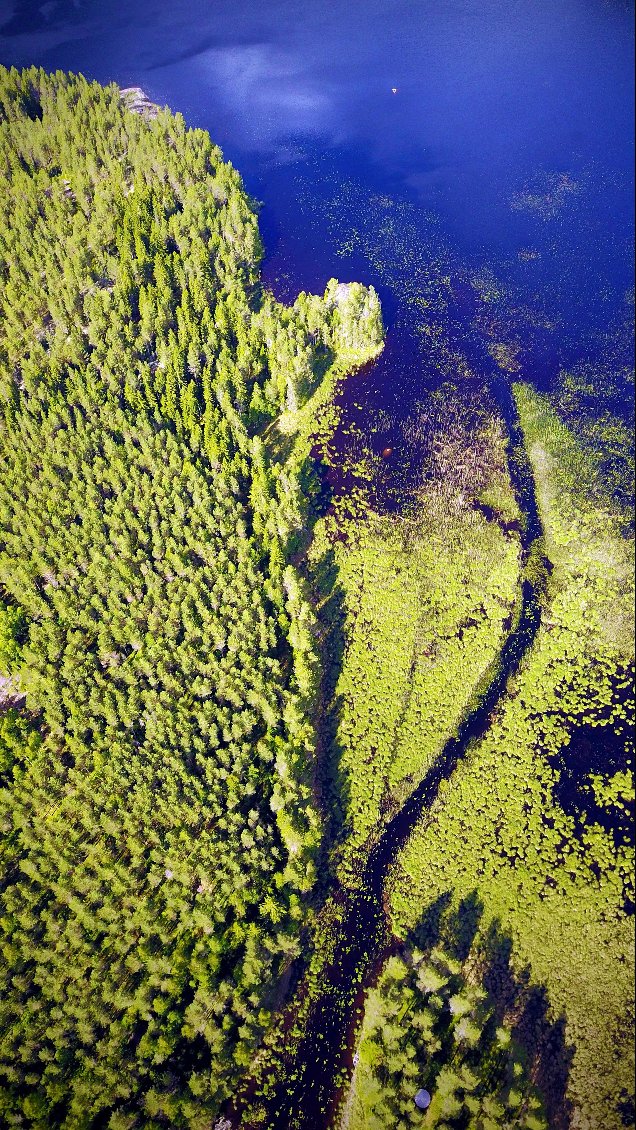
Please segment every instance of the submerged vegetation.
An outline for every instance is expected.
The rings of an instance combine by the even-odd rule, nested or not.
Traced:
[[[379,196],[367,202],[373,222],[350,238],[383,283],[402,288],[411,330],[431,364],[404,377],[418,389],[400,418],[396,403],[366,403],[368,373],[341,380],[380,354],[384,330],[374,288],[331,280],[322,296],[303,294],[286,307],[262,286],[257,220],[237,174],[205,134],[132,92],[32,70],[0,72],[0,157],[6,188],[1,206],[0,453],[0,757],[3,854],[1,941],[6,986],[0,1014],[0,1113],[10,1127],[59,1127],[379,1130],[383,1128],[613,1130],[630,1124],[633,868],[631,560],[627,514],[629,430],[596,371],[564,372],[548,397],[519,382],[521,349],[504,324],[501,291],[486,269],[466,280],[484,350],[457,341],[449,260],[439,240],[420,248],[410,207]],[[356,189],[345,184],[332,206],[349,208]],[[425,1113],[413,1101],[422,1088],[432,1097]]]

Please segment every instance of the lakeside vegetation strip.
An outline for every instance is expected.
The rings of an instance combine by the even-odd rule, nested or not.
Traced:
[[[321,727],[326,744],[327,794],[336,810],[333,859],[342,886],[328,899],[311,932],[308,967],[287,1010],[267,1040],[256,1067],[252,1091],[258,1102],[237,1106],[241,1120],[253,1125],[281,1128],[331,1125],[333,1097],[346,1080],[350,1026],[359,986],[365,984],[387,937],[382,909],[382,875],[408,827],[426,805],[477,726],[484,727],[510,668],[514,669],[537,620],[532,590],[525,581],[523,601],[518,586],[520,568],[539,534],[518,435],[510,452],[489,389],[481,387],[479,408],[473,381],[468,383],[468,412],[465,405],[467,368],[463,366],[460,386],[446,385],[451,419],[469,421],[462,434],[464,464],[475,468],[469,492],[465,475],[439,469],[409,518],[373,515],[368,502],[346,518],[332,508],[316,527],[308,556],[318,591],[321,577],[336,578],[341,599],[333,605],[333,587],[327,586],[328,621],[336,620],[323,642],[328,701],[338,705]],[[460,649],[459,664],[440,663],[439,681],[446,679],[450,706],[437,717],[429,710],[427,720],[438,730],[439,757],[427,758],[426,744],[417,742],[418,726],[412,732],[414,776],[402,785],[406,797],[423,776],[422,787],[404,807],[386,791],[362,848],[347,824],[348,782],[339,769],[347,753],[348,735],[339,729],[344,713],[336,689],[347,638],[359,628],[359,603],[364,572],[347,573],[346,562],[351,551],[363,560],[365,548],[387,565],[380,577],[396,586],[390,571],[401,572],[404,595],[435,591],[446,616],[423,600],[421,618],[399,624],[401,631],[389,631],[397,609],[376,597],[374,622],[363,621],[363,654],[381,637],[384,645],[376,660],[384,680],[374,698],[394,695],[393,676],[404,629],[416,659],[421,652],[434,671],[438,643],[443,660],[450,622],[462,634],[478,625],[491,588],[506,643],[490,662],[479,653],[474,678],[458,682],[470,653]],[[465,586],[473,574],[473,616],[455,623],[444,594],[447,585]],[[396,753],[395,727],[375,728],[377,745],[368,761],[370,775],[375,761]],[[481,493],[495,481],[498,504],[488,522],[479,510]],[[509,475],[513,457],[520,462],[519,496],[530,513],[522,520]],[[509,574],[509,601],[501,609],[501,555]],[[364,774],[358,795],[373,811],[374,789],[364,789]],[[422,625],[431,633],[427,647],[412,635]],[[423,571],[421,557],[430,537],[435,549]],[[459,532],[470,534],[470,552],[462,551]],[[328,444],[330,465],[340,454]],[[523,552],[518,530],[527,525]]]
[[[345,593],[344,650],[342,668],[335,689],[339,715],[335,772],[338,792],[346,798],[346,825],[342,847],[341,879],[354,883],[368,851],[368,844],[434,764],[443,747],[479,693],[480,683],[495,661],[513,617],[518,595],[520,542],[472,510],[445,519],[395,521],[370,515],[360,530],[335,548],[339,580]]]

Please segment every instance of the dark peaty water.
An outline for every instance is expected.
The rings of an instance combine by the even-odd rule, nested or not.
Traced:
[[[627,0],[229,0],[0,0],[0,62],[79,71],[100,81],[142,86],[153,100],[182,112],[190,124],[205,127],[243,174],[249,191],[263,202],[261,222],[267,253],[265,276],[282,298],[292,299],[300,289],[322,290],[330,276],[377,283],[390,328],[387,350],[356,392],[380,419],[374,448],[388,466],[400,459],[400,439],[389,424],[439,377],[413,311],[433,310],[438,322],[446,313],[451,346],[475,334],[475,293],[480,293],[482,311],[494,308],[500,321],[502,293],[508,322],[484,332],[513,342],[523,375],[544,383],[565,363],[623,363],[626,293],[633,284],[633,3]],[[330,1101],[331,1072],[311,1068],[309,1055],[295,1097],[302,1104]],[[450,307],[440,281],[455,271],[479,285],[467,296],[455,287]],[[336,1062],[347,1019],[335,1013],[328,1035],[328,1065]],[[373,951],[373,930],[363,905],[356,930],[367,958]],[[393,851],[395,829],[389,830],[379,850]],[[373,860],[380,883],[384,863]],[[399,819],[408,824],[411,807]]]

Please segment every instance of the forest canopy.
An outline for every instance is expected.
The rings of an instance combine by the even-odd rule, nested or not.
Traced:
[[[374,290],[330,282],[323,298],[301,294],[293,307],[280,306],[260,284],[258,222],[238,175],[206,134],[166,110],[133,112],[117,88],[35,69],[0,71],[0,274],[0,755],[3,856],[1,931],[5,983],[0,1015],[0,1113],[11,1126],[210,1127],[268,1025],[280,976],[296,952],[322,831],[312,791],[316,739],[311,718],[318,671],[313,613],[293,557],[307,509],[299,458],[274,458],[263,441],[264,430],[280,413],[297,414],[329,367],[354,368],[380,351],[384,329]]]

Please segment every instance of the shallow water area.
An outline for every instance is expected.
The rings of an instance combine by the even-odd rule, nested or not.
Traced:
[[[286,299],[301,289],[322,289],[330,275],[380,282],[389,323],[399,323],[405,285],[412,284],[418,268],[417,248],[443,243],[461,263],[493,269],[499,285],[513,289],[516,307],[525,303],[582,357],[593,351],[595,335],[622,317],[625,292],[631,285],[632,177],[633,6],[626,0],[548,0],[512,5],[499,0],[429,0],[416,6],[403,0],[310,4],[287,0],[265,7],[246,0],[176,4],[161,0],[103,3],[98,0],[2,0],[0,7],[0,58],[3,63],[75,70],[99,81],[141,85],[153,100],[182,112],[190,124],[206,127],[243,174],[249,190],[262,201],[267,278]],[[399,259],[388,272],[372,243],[388,239]],[[558,362],[558,350],[543,347],[543,369]]]
[[[485,383],[514,443],[522,448],[509,388],[510,377],[550,389],[562,368],[586,365],[610,371],[617,388],[631,351],[629,292],[632,286],[633,8],[626,0],[539,0],[513,4],[497,0],[373,0],[322,4],[283,0],[267,7],[248,0],[103,2],[99,0],[0,0],[0,61],[82,71],[88,78],[141,86],[152,100],[182,112],[190,125],[204,127],[243,174],[248,191],[260,202],[264,279],[278,297],[291,302],[301,289],[322,292],[331,276],[375,285],[382,300],[388,339],[379,360],[343,382],[336,397],[340,420],[332,441],[334,459],[326,474],[332,491],[346,494],[356,483],[356,467],[365,462],[378,509],[398,510],[420,484],[432,428],[445,426],[441,386]],[[312,1019],[299,1059],[298,1081],[290,1098],[281,1079],[276,1125],[290,1130],[290,1100],[300,1112],[296,1124],[316,1130],[315,1109],[328,1110],[334,1099],[334,1065],[351,1069],[347,1038],[360,978],[381,948],[383,879],[396,851],[473,739],[485,732],[509,674],[515,673],[540,627],[537,595],[526,581],[520,618],[502,651],[501,669],[443,757],[379,837],[348,915],[332,996]],[[570,770],[561,801],[578,815],[589,798],[585,779],[597,768],[591,738],[583,733],[569,747]],[[525,481],[516,463],[526,555],[542,535],[529,470]],[[321,1060],[315,1058],[315,1033],[324,1041]]]

